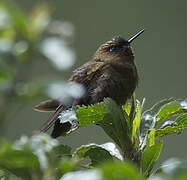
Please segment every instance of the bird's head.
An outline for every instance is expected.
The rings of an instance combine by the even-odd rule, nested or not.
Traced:
[[[126,62],[127,61],[132,61],[133,63],[134,58],[134,54],[131,46],[131,42],[135,39],[141,34],[145,31],[143,30],[142,30],[138,32],[138,33],[128,40],[127,40],[120,36],[114,37],[112,40],[108,41],[100,46],[96,52],[95,55],[95,59],[99,60],[100,61],[107,62],[122,61]]]

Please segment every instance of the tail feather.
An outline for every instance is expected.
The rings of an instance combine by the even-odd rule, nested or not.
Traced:
[[[60,101],[51,99],[52,100],[49,100],[43,101],[38,104],[34,107],[34,110],[41,112],[45,112],[56,111],[56,110],[60,105]]]
[[[57,111],[53,114],[52,115],[42,126],[40,129],[41,132],[45,132],[55,123],[58,118],[59,114],[60,113],[66,109],[67,109],[64,105],[60,105],[56,110]]]

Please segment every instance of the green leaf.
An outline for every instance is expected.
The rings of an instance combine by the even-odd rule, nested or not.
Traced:
[[[139,136],[140,140],[140,144],[142,150],[146,145],[147,138],[149,130],[155,128],[156,124],[156,117],[155,117],[163,106],[168,103],[174,100],[172,99],[174,98],[169,98],[171,99],[166,99],[161,101],[156,104],[150,109],[144,112],[142,115],[140,127],[140,134]]]
[[[73,156],[81,158],[84,158],[89,157],[91,161],[91,166],[95,166],[99,164],[103,163],[103,161],[117,159],[122,159],[122,157],[119,151],[113,143],[106,143],[101,145],[93,144],[84,145],[77,149],[73,154]]]
[[[133,121],[135,117],[136,113],[136,102],[137,102],[139,101],[135,99],[135,94],[133,94],[133,96],[131,98],[131,102],[124,103],[126,104],[122,106],[122,107],[124,114],[125,118],[128,120],[128,124],[130,131],[132,131]]]
[[[169,126],[163,129],[160,129],[156,130],[156,132],[155,136],[158,138],[165,136],[170,134],[181,133],[181,129],[180,129],[176,127]]]
[[[102,121],[103,121],[103,120],[107,113],[107,108],[104,102],[100,102],[102,103],[96,103],[98,104],[88,106],[84,106],[78,107],[78,109],[76,111],[76,115],[78,119],[79,125],[81,127],[89,125],[98,123]]]
[[[140,127],[141,117],[144,103],[144,99],[142,103],[141,103],[138,101],[136,101],[136,104],[135,113],[136,111],[135,116],[133,122],[132,136],[133,142],[137,142],[139,127]]]
[[[125,162],[115,161],[117,162],[109,162],[105,163],[99,167],[102,173],[103,179],[110,180],[142,180],[144,179],[138,171],[131,163]]]
[[[153,106],[150,110],[148,110],[143,113],[140,128],[140,138],[141,148],[142,150],[145,146],[147,138],[148,133],[150,129],[154,129],[157,124],[163,122],[167,119],[174,116],[174,115],[178,115],[183,113],[186,112],[187,107],[186,104],[186,100],[175,100],[172,98],[168,99],[166,99],[161,101]]]
[[[187,113],[185,113],[180,116],[176,118],[175,122],[176,126],[180,126],[182,128],[186,128],[187,126]]]
[[[155,143],[155,134],[156,130],[155,129],[151,129],[149,132],[148,137],[148,146],[153,146]]]
[[[72,157],[71,152],[71,148],[68,146],[64,145],[60,145],[55,147],[50,151],[51,152],[46,153],[47,160],[49,165],[47,166],[52,167],[57,167],[59,163],[61,163],[62,158],[63,160],[68,159],[68,160]]]
[[[160,137],[159,138],[166,135],[177,133],[181,133],[183,129],[184,130],[186,127],[187,129],[187,113],[186,113],[182,114],[183,115],[177,117],[175,120],[171,121],[166,121],[164,125],[164,127],[163,125],[160,129],[156,130],[156,137]]]
[[[132,103],[125,103],[127,104],[123,105],[123,109],[127,114],[129,116],[131,111],[132,105]]]
[[[18,150],[13,148],[10,143],[6,142],[7,141],[2,141],[0,144],[0,168],[2,168],[14,174],[19,177],[24,178],[22,179],[28,180],[32,179],[32,175],[37,176],[35,177],[41,178],[41,173],[40,164],[36,155],[34,155],[31,151],[27,150]]]
[[[16,175],[16,176],[25,180],[40,179],[45,179],[46,176],[48,179],[52,179],[59,175],[74,169],[77,164],[77,162],[71,159],[71,148],[67,146],[63,145],[59,145],[58,141],[46,134],[42,133],[41,134],[35,135],[30,138],[23,136],[12,145],[12,144],[6,141],[0,141],[0,171],[2,168],[5,172],[5,176],[12,177],[12,175]],[[11,175],[8,174],[11,172]],[[12,178],[15,179],[17,178]]]
[[[149,176],[149,175],[153,168],[157,160],[159,159],[161,151],[162,151],[163,143],[161,140],[160,142],[152,146],[146,148],[143,153],[142,156],[141,166],[143,174],[145,175],[143,176]]]
[[[185,112],[181,105],[181,101],[177,100],[176,100],[174,101],[173,101],[165,105],[161,108],[159,112],[156,116],[157,120],[157,124],[162,122],[168,118],[172,117],[173,115],[177,115]]]
[[[60,178],[60,177],[66,173],[74,171],[76,168],[76,166],[78,163],[75,159],[63,158],[60,162],[57,169],[57,175],[59,180]]]
[[[107,98],[102,102],[94,105],[88,106],[79,107],[76,112],[76,114],[80,126],[84,126],[92,124],[96,124],[100,125],[107,134],[124,150],[125,148],[126,152],[133,150],[132,149],[132,145],[131,140],[129,134],[130,134],[129,127],[127,123],[130,120],[125,119],[124,114],[124,113],[121,107],[116,104],[112,99]]]
[[[65,157],[63,156],[70,157],[71,157],[71,147],[70,147],[66,145],[60,145],[56,147],[52,150],[56,153],[54,154],[57,154],[58,156],[62,156]]]

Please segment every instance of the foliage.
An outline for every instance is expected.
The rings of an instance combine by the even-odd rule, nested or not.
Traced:
[[[53,180],[57,179],[66,180],[84,179],[91,180],[120,180],[124,179],[133,180],[160,180],[164,179],[173,180],[180,180],[187,179],[187,162],[176,159],[172,159],[164,163],[154,172],[156,164],[160,156],[164,144],[161,138],[167,135],[175,133],[181,133],[187,126],[187,100],[170,98],[160,101],[147,111],[143,111],[144,100],[141,102],[132,98],[132,101],[120,107],[111,99],[105,99],[104,101],[94,105],[70,108],[59,116],[62,123],[70,123],[71,129],[66,135],[79,128],[91,125],[99,125],[113,141],[99,145],[94,143],[86,145],[82,145],[74,151],[69,147],[60,143],[46,134],[36,134],[29,138],[24,136],[14,143],[4,140],[0,140],[0,179],[13,180]],[[30,14],[22,11],[12,2],[1,0],[0,5],[0,46],[0,94],[2,102],[0,104],[0,120],[3,121],[13,102],[27,103],[40,96],[44,96],[46,91],[52,97],[58,97],[58,87],[61,94],[64,88],[64,84],[55,83],[49,87],[42,81],[33,80],[29,78],[34,66],[38,59],[48,59],[59,70],[64,70],[72,65],[74,55],[71,49],[67,45],[62,37],[70,37],[72,35],[62,31],[63,23],[52,20],[50,6],[44,3],[37,5]],[[73,84],[69,84],[66,88],[66,92],[63,91],[65,100],[68,96],[78,96],[82,93],[75,94],[69,89],[77,89]],[[67,64],[62,57],[64,52],[69,53]]]
[[[46,96],[54,96],[55,92],[51,93],[51,89],[55,85],[60,84],[57,82],[55,83],[52,77],[50,81],[42,75],[46,68],[40,68],[44,64],[47,68],[51,64],[55,68],[50,68],[59,72],[71,67],[74,61],[74,51],[69,46],[73,32],[73,27],[69,22],[69,24],[62,21],[58,21],[52,18],[52,12],[50,4],[44,3],[39,3],[34,7],[30,11],[26,12],[21,9],[11,0],[1,0],[0,3],[0,100],[1,98],[0,107],[1,111],[0,115],[1,131],[3,131],[4,127],[2,128],[3,123],[7,118],[8,114],[11,113],[12,105],[22,104],[23,108],[25,104],[27,104],[39,98]],[[65,51],[67,55],[61,55]],[[39,73],[36,71],[40,67]]]
[[[61,178],[62,180],[71,179],[76,179],[79,177],[83,179],[91,179],[100,180],[111,179],[116,180],[121,179],[142,180],[149,177],[149,180],[153,180],[158,177],[162,179],[185,179],[187,176],[186,171],[187,163],[182,161],[177,160],[173,163],[162,165],[154,174],[153,171],[155,164],[159,158],[163,146],[162,137],[171,133],[181,132],[185,128],[187,123],[186,100],[167,99],[160,102],[155,105],[149,110],[142,113],[143,109],[143,104],[136,100],[134,103],[129,103],[120,108],[112,99],[106,99],[102,102],[94,105],[78,107],[67,110],[68,114],[72,113],[77,119],[77,128],[93,124],[101,126],[105,131],[114,141],[120,149],[117,148],[114,143],[106,143],[101,145],[93,144],[83,145],[72,152],[70,147],[62,145],[55,139],[53,139],[46,134],[41,134],[35,135],[30,138],[26,137],[22,137],[19,141],[12,143],[2,140],[0,147],[0,162],[1,176],[10,179],[57,179]],[[133,133],[136,128],[138,133]],[[73,126],[72,131],[77,129]],[[158,134],[162,131],[162,136]],[[133,108],[132,104],[136,105]],[[66,118],[66,123],[69,121]],[[132,109],[134,115],[132,116]],[[168,134],[168,127],[170,130]]]

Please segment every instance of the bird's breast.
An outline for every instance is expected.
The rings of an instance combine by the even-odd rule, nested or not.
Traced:
[[[121,68],[123,67],[118,68],[109,64],[102,69],[102,71],[95,76],[90,84],[87,89],[87,92],[84,98],[84,103],[82,104],[94,104],[103,101],[104,98],[112,98],[117,104],[121,105],[125,103],[128,98],[132,95],[136,87],[137,83],[137,79],[136,74],[132,68]]]

